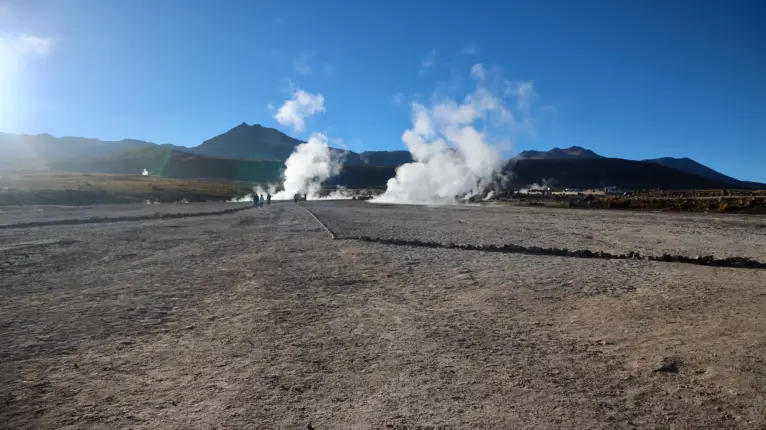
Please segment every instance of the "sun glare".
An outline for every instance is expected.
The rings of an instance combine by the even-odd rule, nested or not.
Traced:
[[[19,103],[23,86],[23,72],[26,67],[31,66],[30,62],[43,58],[48,55],[51,43],[50,39],[32,35],[15,35],[0,33],[0,128],[5,129],[13,128],[12,123],[19,115]]]

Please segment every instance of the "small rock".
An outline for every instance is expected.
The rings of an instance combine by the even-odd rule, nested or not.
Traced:
[[[652,371],[655,372],[678,373],[681,365],[682,364],[680,359],[676,357],[665,357],[662,361],[660,366]]]
[[[187,330],[191,330],[195,328],[195,325],[193,324],[186,326],[182,329]]]

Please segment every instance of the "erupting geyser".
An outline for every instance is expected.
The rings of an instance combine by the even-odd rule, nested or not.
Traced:
[[[412,128],[404,132],[402,140],[413,156],[414,162],[402,165],[397,170],[396,176],[388,181],[386,191],[371,201],[377,203],[431,204],[447,204],[475,196],[484,195],[492,184],[501,179],[504,164],[497,144],[491,143],[487,130],[505,130],[513,133],[531,125],[528,117],[530,98],[533,94],[531,84],[504,82],[505,88],[498,96],[488,89],[485,70],[481,64],[476,64],[471,71],[477,86],[459,103],[449,96],[439,99],[428,106],[418,103],[412,103]],[[515,98],[517,102],[513,105],[507,103],[508,98]]]
[[[283,190],[277,193],[274,198],[278,200],[291,200],[295,194],[308,195],[309,200],[318,198],[322,182],[339,173],[343,162],[342,158],[331,151],[325,135],[318,133],[313,133],[307,142],[297,146],[285,163]]]

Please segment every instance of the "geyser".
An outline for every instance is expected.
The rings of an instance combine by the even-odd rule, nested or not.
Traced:
[[[430,204],[448,204],[486,193],[492,184],[502,182],[502,170],[504,165],[499,147],[501,143],[506,147],[510,141],[506,138],[493,143],[487,130],[498,131],[502,129],[511,133],[530,128],[529,111],[530,98],[534,94],[530,83],[521,84],[504,81],[505,89],[497,94],[489,90],[486,80],[487,74],[482,65],[476,64],[470,71],[476,83],[475,89],[459,102],[450,97],[435,98],[429,105],[412,103],[412,127],[403,133],[402,140],[412,155],[414,161],[399,167],[394,178],[388,181],[386,191],[370,201],[377,203]],[[508,103],[510,99],[516,99],[515,105]]]

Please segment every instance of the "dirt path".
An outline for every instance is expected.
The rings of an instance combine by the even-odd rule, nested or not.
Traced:
[[[0,428],[305,428],[309,423],[316,428],[761,428],[766,425],[764,387],[766,272],[632,261],[591,260],[402,247],[328,239],[326,232],[298,207],[288,204],[216,217],[0,231],[0,396]],[[678,357],[680,373],[652,372],[664,357]]]

